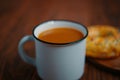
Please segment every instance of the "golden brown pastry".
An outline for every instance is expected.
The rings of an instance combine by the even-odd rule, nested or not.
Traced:
[[[89,35],[88,33],[87,42],[87,49],[86,54],[88,57],[99,58],[104,59],[108,58],[112,58],[120,56],[120,34],[118,29],[114,27],[106,25],[96,25],[88,27]]]

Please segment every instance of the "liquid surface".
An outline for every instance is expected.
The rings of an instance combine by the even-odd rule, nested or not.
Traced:
[[[69,28],[53,28],[55,29],[50,29],[43,32],[39,34],[38,38],[41,40],[48,42],[55,43],[67,43],[76,41],[81,39],[82,37],[83,39],[83,34],[79,31],[75,29]]]

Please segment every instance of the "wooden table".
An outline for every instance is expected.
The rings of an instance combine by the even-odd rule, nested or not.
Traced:
[[[112,25],[120,28],[120,0],[0,0],[0,80],[41,80],[38,75],[36,71],[36,68],[31,65],[28,64],[23,61],[18,54],[18,45],[19,41],[22,37],[26,35],[30,35],[32,32],[33,27],[42,22],[47,20],[56,19],[62,19],[73,20],[81,23],[87,26],[92,25],[101,24],[108,25]],[[108,72],[97,67],[96,67],[88,61],[86,61],[85,67],[85,71],[83,77],[79,80],[120,80],[120,74],[115,74],[111,72]],[[34,57],[34,43],[30,42],[25,44],[25,50],[30,54],[27,54]]]

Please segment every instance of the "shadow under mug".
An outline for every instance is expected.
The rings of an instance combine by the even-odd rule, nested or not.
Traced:
[[[88,32],[87,28],[83,26],[83,25],[76,22],[64,20],[50,20],[52,21],[47,21],[40,24],[33,29],[33,34],[31,35],[26,36],[21,39],[18,46],[19,54],[24,61],[33,65],[37,68],[38,75],[44,80],[78,80],[83,75],[84,71],[85,60],[86,44],[86,38],[88,34]],[[85,36],[81,39],[77,41],[69,43],[58,44],[56,43],[51,43],[40,40],[37,38],[38,36],[41,32],[49,29],[52,28],[63,27],[61,26],[67,27],[74,28],[81,31],[84,35]],[[35,42],[35,47],[36,55],[35,59],[32,58],[27,55],[26,54],[23,48],[24,44],[28,41],[32,41],[31,40]]]

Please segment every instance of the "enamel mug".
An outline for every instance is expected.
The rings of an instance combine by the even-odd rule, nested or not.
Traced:
[[[33,31],[32,35],[29,35],[22,38],[19,43],[18,48],[20,57],[26,62],[33,65],[37,68],[38,75],[44,80],[76,80],[80,79],[84,72],[85,59],[86,47],[86,38],[88,34],[88,31],[86,27],[79,23],[73,21],[61,20],[49,20],[51,21],[47,21],[40,24],[33,29]],[[39,38],[38,40],[38,35],[42,32],[44,31],[52,28],[62,27],[64,27],[62,26],[76,29],[80,31],[84,34],[84,37],[81,39],[77,41],[73,42],[60,44],[56,43],[52,43],[40,40]],[[34,41],[35,43],[35,55],[36,55],[35,59],[32,58],[27,55],[24,50],[23,47],[26,42],[28,42],[29,41]]]

